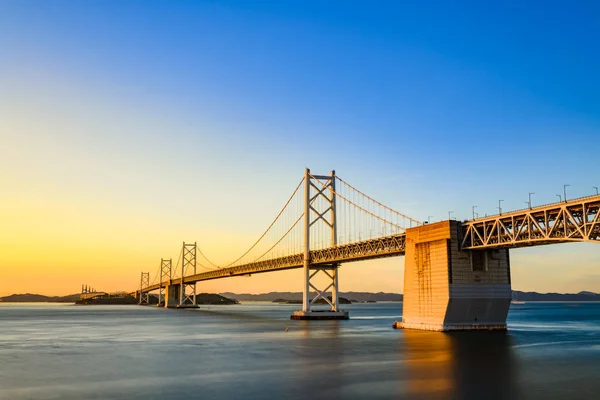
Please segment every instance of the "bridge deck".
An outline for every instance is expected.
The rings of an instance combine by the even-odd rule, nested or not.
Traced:
[[[520,247],[568,242],[600,242],[600,196],[596,195],[557,203],[481,218],[466,222],[463,226],[464,233],[462,244],[462,249],[481,249],[515,247]]]
[[[344,262],[349,262],[403,255],[405,250],[405,234],[399,234],[379,238],[312,251],[310,253],[311,265],[320,265]],[[291,269],[303,267],[303,253],[291,255],[242,265],[228,268],[223,268],[184,277],[184,283],[191,283],[208,280],[230,277]],[[155,284],[145,288],[143,292],[149,292],[160,288],[162,284]],[[181,278],[176,278],[171,281],[176,284],[181,282]],[[167,283],[162,283],[163,288]]]
[[[600,242],[600,196],[596,195],[563,202],[476,219],[462,224],[462,249],[467,250],[530,246],[556,243],[582,241]],[[317,250],[310,251],[311,265],[315,266],[335,263],[348,262],[403,255],[405,251],[406,237],[404,233]],[[303,267],[303,253],[265,260],[228,268],[217,269],[184,277],[184,283],[189,283],[222,278],[298,268]],[[143,293],[159,289],[162,284],[155,284],[144,288]],[[172,279],[173,284],[180,283],[182,278]]]

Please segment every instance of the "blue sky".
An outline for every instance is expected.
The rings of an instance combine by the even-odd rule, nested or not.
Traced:
[[[10,195],[3,201],[41,211],[53,203],[73,220],[73,231],[82,225],[74,215],[92,216],[128,232],[142,244],[149,234],[169,250],[182,240],[201,240],[209,247],[219,240],[244,247],[268,224],[300,178],[305,166],[323,174],[334,168],[340,176],[384,203],[418,219],[445,219],[451,209],[458,218],[470,218],[472,204],[482,214],[495,212],[498,198],[506,210],[524,207],[528,192],[534,192],[534,205],[555,201],[567,182],[570,197],[591,194],[599,184],[597,146],[600,129],[600,5],[595,2],[470,2],[230,1],[4,1],[0,3],[0,127],[3,179]],[[600,290],[600,249],[587,245],[566,245],[513,252],[514,287],[541,290]],[[94,256],[110,248],[115,271],[122,256],[127,260],[134,280],[149,261],[163,256],[114,241],[108,232],[83,243]],[[45,240],[37,223],[23,223],[22,236]],[[102,281],[108,274],[99,266],[78,275]],[[384,285],[388,280],[371,278],[369,290]],[[15,255],[0,261],[7,270]],[[579,270],[565,273],[565,262]],[[39,260],[26,259],[22,265],[39,264]],[[116,275],[104,285],[118,285]],[[222,249],[216,255],[229,259]]]

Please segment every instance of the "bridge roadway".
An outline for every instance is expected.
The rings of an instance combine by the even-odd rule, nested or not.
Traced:
[[[310,251],[311,266],[318,270],[318,266],[344,262],[349,262],[404,255],[405,249],[405,234],[403,233],[348,244],[340,245],[323,249]],[[302,268],[304,263],[304,252],[292,255],[256,262],[233,267],[217,269],[210,271],[184,277],[185,284],[208,280],[237,276],[291,269]],[[153,291],[165,286],[169,282],[162,282],[143,288],[143,293]],[[170,280],[175,284],[181,283],[181,277]]]
[[[570,242],[600,242],[600,195],[594,195],[561,202],[480,218],[465,222],[462,226],[462,249],[477,250],[523,247]]]
[[[561,202],[475,219],[461,224],[461,250],[478,250],[519,247],[569,242],[600,242],[600,195],[595,195]],[[407,236],[403,233],[310,251],[310,263],[315,270],[321,265],[397,256],[405,254]],[[255,262],[233,267],[214,270],[184,277],[184,284],[214,279],[299,268],[303,267],[303,252],[293,255]],[[165,286],[169,282],[164,282],[145,287],[143,293],[153,291]],[[175,284],[181,283],[181,278],[175,278],[170,281]]]

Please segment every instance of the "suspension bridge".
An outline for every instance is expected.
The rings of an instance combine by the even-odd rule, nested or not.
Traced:
[[[222,265],[212,262],[196,243],[183,243],[177,262],[173,266],[173,258],[162,259],[152,282],[149,272],[141,272],[140,288],[135,292],[140,304],[148,305],[150,292],[158,293],[158,305],[170,308],[196,308],[196,284],[202,281],[298,268],[303,268],[303,291],[302,308],[291,315],[291,319],[348,319],[348,312],[339,308],[339,268],[342,263],[405,255],[404,301],[402,322],[398,327],[441,331],[483,329],[489,330],[506,329],[506,318],[512,297],[511,286],[509,248],[571,242],[600,242],[600,195],[595,195],[461,222],[450,220],[429,224],[418,221],[381,203],[357,189],[332,172],[328,175],[316,175],[307,170],[287,201],[267,228],[249,248],[233,261]],[[326,309],[315,307],[315,301],[324,299]],[[316,276],[325,277],[326,284],[318,284]]]

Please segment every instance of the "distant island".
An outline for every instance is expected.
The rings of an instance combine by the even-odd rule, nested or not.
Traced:
[[[0,302],[10,302],[12,303],[29,302],[35,303],[40,302],[67,303],[73,303],[80,299],[80,294],[75,294],[64,296],[48,296],[37,294],[33,294],[27,293],[25,294],[14,294],[4,297],[0,297]]]
[[[134,304],[137,304],[137,299],[131,295],[127,295],[118,297],[110,296],[100,296],[89,299],[79,300],[75,304],[88,305]],[[227,305],[240,304],[237,300],[224,297],[218,294],[204,293],[196,293],[196,304],[201,305]],[[149,305],[157,305],[159,301],[157,294],[150,294],[148,299]]]
[[[133,296],[129,294],[125,294],[116,296],[106,295],[101,295],[89,298],[81,299],[77,300],[74,304],[83,305],[134,305],[138,303],[138,300]],[[154,304],[158,303],[157,298]]]
[[[80,295],[76,294],[65,296],[48,296],[27,293],[25,294],[15,294],[8,296],[0,297],[0,302],[9,303],[72,303],[84,305],[118,305],[137,304],[137,299],[129,294],[125,294],[117,296],[111,295],[101,295],[86,299],[80,299]],[[237,300],[224,297],[218,294],[204,293],[198,293],[196,296],[197,304],[204,305],[223,305],[240,304]],[[149,304],[158,304],[158,296],[152,294],[149,297]]]
[[[291,300],[280,298],[273,300],[272,303],[289,304],[302,304],[303,300]],[[351,304],[354,302],[360,302],[358,301],[351,301],[346,298],[342,297],[338,297],[338,304]],[[324,299],[320,298],[313,303],[314,304],[327,304],[327,303]],[[332,298],[331,296],[327,296],[327,297],[331,302]]]
[[[582,291],[578,293],[570,293],[566,294],[560,293],[543,293],[533,292],[513,291],[513,300],[520,301],[576,301],[580,302],[593,301],[600,301],[600,294],[587,291]],[[293,304],[301,304],[302,296],[302,292],[273,292],[261,294],[238,294],[226,292],[220,294],[226,297],[242,301],[263,301]],[[376,293],[364,292],[343,292],[343,297],[353,303],[390,301],[399,302],[403,301],[403,295],[396,293],[388,293],[380,292]],[[311,297],[315,295],[315,293],[311,293]]]
[[[220,293],[220,295],[240,301],[262,301],[273,302],[276,300],[280,300],[277,302],[287,302],[295,304],[299,301],[300,305],[302,301],[302,292],[272,292],[260,294],[239,294],[228,292]],[[386,301],[402,301],[404,295],[396,293],[390,293],[380,292],[376,293],[366,292],[343,292],[343,297],[350,302],[355,303]],[[316,293],[311,293],[311,297],[315,297]]]
[[[581,302],[592,301],[600,301],[600,294],[587,291],[583,291],[574,294],[554,293],[523,292],[521,291],[513,291],[513,300],[520,301],[560,302],[571,301]]]
[[[197,303],[214,305],[221,304],[237,304],[244,301],[261,301],[290,304],[302,304],[302,292],[274,292],[259,294],[238,294],[226,292],[217,294],[205,293],[197,293]],[[80,294],[74,294],[63,296],[49,296],[28,293],[24,294],[14,294],[0,298],[0,302],[9,303],[38,303],[42,302],[49,303],[107,304],[137,304],[136,299],[130,295],[125,295],[114,297],[100,297],[80,301]],[[596,301],[600,302],[600,294],[587,291],[582,291],[578,293],[546,293],[513,291],[513,300],[518,301],[554,302],[569,301],[579,302]],[[343,292],[343,297],[340,297],[340,304],[361,303],[369,303],[385,301],[402,302],[403,294],[380,292],[376,293],[364,292]],[[158,300],[157,295],[150,295],[150,304],[157,304]],[[319,302],[325,303],[324,299]],[[311,297],[316,294],[312,292]]]

